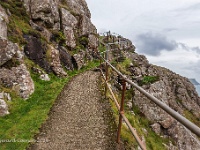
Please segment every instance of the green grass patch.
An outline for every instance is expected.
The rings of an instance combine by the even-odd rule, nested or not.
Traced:
[[[151,84],[157,81],[159,81],[159,76],[144,76],[142,80],[141,79],[141,83],[140,81],[139,84],[140,86],[148,84]]]
[[[3,150],[22,150],[26,149],[29,144],[29,140],[33,140],[35,134],[37,134],[42,125],[48,118],[48,114],[56,99],[66,83],[73,77],[76,75],[93,68],[99,65],[99,60],[91,62],[80,70],[68,71],[68,78],[60,78],[52,74],[50,75],[51,81],[43,81],[39,79],[39,75],[32,73],[31,74],[35,84],[35,91],[28,100],[24,100],[16,96],[12,98],[12,102],[9,103],[10,114],[4,117],[0,118],[0,149]],[[24,142],[10,142],[16,140],[27,140]],[[28,68],[33,64],[28,61]],[[6,142],[1,142],[3,140],[11,140]]]
[[[132,61],[128,58],[126,58],[123,62],[117,63],[116,64],[116,68],[123,74],[127,75],[131,75],[130,71],[128,71],[128,67],[130,66],[131,62]]]

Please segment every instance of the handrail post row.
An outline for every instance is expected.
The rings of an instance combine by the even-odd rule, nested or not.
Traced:
[[[107,62],[107,63],[113,70],[130,84],[136,88],[139,92],[146,96],[146,97],[152,101],[158,106],[165,111],[174,118],[186,127],[192,132],[198,136],[199,138],[200,136],[200,128],[195,124],[190,121],[186,118],[181,115],[177,112],[161,101],[149,93],[147,92],[142,88],[132,81],[130,80],[114,67],[107,61],[105,59],[103,60]]]
[[[108,58],[109,46],[107,46],[107,49],[105,54],[106,64],[105,68],[106,76],[106,81],[105,82],[109,81],[108,80],[108,66],[109,68],[107,61],[108,63]],[[105,96],[106,98],[107,91],[108,89],[106,83],[105,84]]]
[[[118,133],[117,131],[117,143],[120,143],[120,138],[122,123],[122,114],[124,114],[124,102],[126,87],[126,82],[123,78],[122,85],[122,93],[121,102],[119,116]]]

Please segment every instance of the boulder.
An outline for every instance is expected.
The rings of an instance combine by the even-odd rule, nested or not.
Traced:
[[[34,91],[34,84],[29,72],[26,67],[25,64],[22,64],[16,67],[12,67],[11,69],[1,68],[0,71],[0,84],[4,86],[4,87],[11,88],[18,93],[18,95],[25,99],[27,99]]]
[[[70,27],[74,29],[77,27],[78,22],[76,18],[77,17],[75,17],[67,10],[63,8],[61,8],[61,17],[62,21],[61,19],[62,25],[63,30],[65,27],[65,26]]]
[[[33,0],[35,1],[30,1],[29,8],[30,6],[31,16],[32,20],[38,24],[45,26],[48,28],[58,29],[59,31],[60,27],[60,19],[58,9],[58,3],[54,0]]]
[[[18,48],[17,44],[15,44],[5,39],[2,39],[0,36],[0,46],[1,44],[0,49],[0,66],[1,66],[8,61],[13,58],[13,57],[17,52],[18,50],[19,52],[19,46]]]
[[[89,42],[88,44],[88,48],[91,49],[96,50],[98,46],[98,37],[96,35],[92,34],[90,34],[88,38]]]
[[[0,37],[4,39],[7,39],[7,23],[9,22],[8,17],[8,16],[2,6],[0,4]]]
[[[24,65],[26,64],[22,64],[17,67],[13,67],[11,70],[15,75],[16,79],[16,83],[14,84],[13,88],[20,96],[21,97],[25,99],[29,98],[29,97],[34,91],[34,83],[26,66]]]
[[[76,54],[73,55],[73,60],[74,58],[77,68],[77,69],[81,69],[85,64],[85,60],[86,52],[82,50],[80,50],[80,52]]]

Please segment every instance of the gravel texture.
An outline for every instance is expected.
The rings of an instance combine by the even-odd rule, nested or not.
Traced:
[[[27,150],[111,150],[122,149],[117,146],[115,141],[116,137],[116,127],[113,128],[113,121],[112,116],[109,111],[110,111],[109,103],[101,99],[101,92],[99,89],[99,78],[100,72],[88,71],[84,73],[73,78],[71,82],[67,85],[65,87],[61,93],[57,101],[52,108],[48,119],[41,129],[41,132],[36,137],[37,142],[31,145]]]

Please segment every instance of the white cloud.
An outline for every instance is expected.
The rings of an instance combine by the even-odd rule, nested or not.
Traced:
[[[200,71],[200,67],[199,69],[200,63],[200,54],[191,50],[182,49],[181,47],[180,47],[173,51],[162,51],[160,56],[159,57],[151,56],[147,55],[148,60],[153,64],[154,64],[168,68],[177,73],[186,77],[191,78],[196,78],[199,82],[200,80],[200,75],[199,77]]]
[[[92,14],[92,21],[96,26],[99,31],[111,30],[112,32],[116,32],[130,39],[136,46],[140,44],[137,40],[137,36],[146,33],[153,33],[156,35],[164,35],[164,43],[170,44],[170,41],[175,41],[179,47],[174,46],[172,51],[165,51],[158,49],[156,49],[159,55],[157,57],[146,55],[152,64],[153,63],[158,64],[170,69],[184,76],[197,78],[200,83],[200,76],[199,78],[200,70],[200,59],[199,51],[200,43],[199,41],[200,37],[200,4],[199,0],[140,0],[142,1],[134,0],[108,0],[86,0],[88,4]],[[186,48],[182,47],[180,43],[186,45]],[[156,47],[151,45],[152,50]],[[194,47],[197,47],[195,52]],[[144,47],[148,49],[148,46]],[[154,42],[156,39],[154,37]]]

